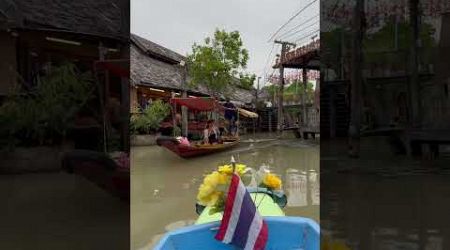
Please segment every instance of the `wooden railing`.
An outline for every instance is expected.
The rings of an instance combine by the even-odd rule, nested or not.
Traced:
[[[299,47],[292,51],[286,53],[283,63],[290,60],[301,57],[313,51],[321,49],[320,48],[320,39],[317,40],[307,45]],[[279,63],[279,59],[277,59],[276,62],[277,65]]]

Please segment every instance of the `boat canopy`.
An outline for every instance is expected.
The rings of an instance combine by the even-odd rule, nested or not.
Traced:
[[[223,112],[224,110],[223,106],[216,100],[212,98],[208,97],[197,97],[195,98],[171,98],[170,101],[171,104],[175,104],[187,107],[189,109],[197,111],[208,111]]]
[[[246,117],[253,118],[258,118],[258,114],[241,108],[238,108],[239,114]]]

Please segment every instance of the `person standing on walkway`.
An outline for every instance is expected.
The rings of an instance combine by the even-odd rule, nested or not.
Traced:
[[[237,109],[233,103],[232,104],[229,98],[227,98],[226,101],[227,102],[223,105],[225,109],[225,113],[224,116],[228,123],[228,130],[230,134],[234,136],[236,133],[236,123],[235,123],[237,119]]]

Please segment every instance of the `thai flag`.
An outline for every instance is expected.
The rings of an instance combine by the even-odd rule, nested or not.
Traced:
[[[225,205],[224,213],[219,230],[215,237],[218,240],[227,244],[232,244],[246,250],[260,250],[264,249],[268,238],[268,230],[267,225],[259,214],[249,193],[237,174],[233,174],[230,186],[228,192],[228,196]]]

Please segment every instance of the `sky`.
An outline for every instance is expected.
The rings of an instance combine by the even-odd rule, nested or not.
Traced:
[[[294,42],[298,39],[303,39],[297,43],[306,43],[310,38],[304,36],[312,33],[319,28],[318,18],[320,1],[307,0],[183,0],[131,0],[131,32],[183,55],[190,53],[194,42],[202,43],[207,36],[212,36],[216,27],[230,31],[238,30],[249,53],[250,58],[247,67],[247,72],[262,76],[273,71],[267,61],[272,62],[276,54],[280,52],[280,46],[268,41],[270,37],[293,16],[309,3],[314,2],[290,22],[279,32],[278,36],[288,32],[285,36],[287,41]],[[298,27],[302,22],[304,25]]]

